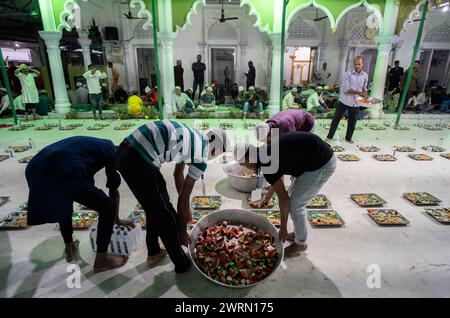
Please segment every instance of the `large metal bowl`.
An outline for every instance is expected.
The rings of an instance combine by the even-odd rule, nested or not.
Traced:
[[[242,166],[238,163],[234,161],[228,165],[223,168],[225,173],[227,174],[229,183],[231,187],[238,191],[247,193],[251,192],[256,189],[257,185],[257,178],[260,188],[264,187],[265,181],[264,177],[254,178],[240,176],[240,173],[251,173],[252,170]]]
[[[239,288],[244,288],[253,286],[268,279],[278,268],[282,262],[284,257],[284,248],[283,243],[279,238],[278,231],[274,225],[264,218],[250,211],[241,209],[225,209],[209,214],[196,223],[192,230],[190,235],[191,241],[189,248],[189,255],[198,271],[209,280],[224,287]],[[275,240],[275,245],[278,255],[277,261],[273,270],[267,277],[260,281],[251,285],[235,286],[224,284],[209,277],[197,266],[195,248],[197,244],[198,238],[204,229],[213,225],[222,220],[225,220],[244,225],[254,225],[259,229],[273,236]]]

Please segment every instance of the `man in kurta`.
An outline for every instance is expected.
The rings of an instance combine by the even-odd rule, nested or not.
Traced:
[[[103,101],[102,92],[100,84],[100,80],[108,78],[105,72],[98,71],[95,66],[91,64],[88,67],[89,71],[83,74],[83,76],[86,80],[89,92],[89,98],[92,108],[94,119],[97,119],[96,110],[98,110],[100,115],[100,119],[103,119],[102,114]]]
[[[28,121],[28,115],[31,109],[33,116],[33,120],[37,119],[36,118],[36,108],[39,101],[39,94],[36,85],[35,80],[39,75],[41,73],[24,64],[21,64],[19,68],[15,72],[15,76],[20,80],[23,102],[25,106],[25,117]]]

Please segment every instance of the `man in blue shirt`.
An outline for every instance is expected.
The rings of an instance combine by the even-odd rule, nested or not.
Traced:
[[[339,103],[335,112],[328,135],[327,136],[326,141],[330,141],[333,139],[335,132],[344,113],[348,110],[348,119],[347,130],[345,140],[350,143],[353,143],[352,137],[354,132],[358,116],[359,107],[356,101],[357,98],[362,97],[367,97],[368,95],[367,89],[368,81],[368,75],[362,70],[363,62],[363,56],[358,56],[353,60],[354,69],[345,73],[344,78],[340,92]]]
[[[175,273],[181,273],[187,271],[190,265],[189,260],[182,248],[182,244],[188,247],[189,241],[189,236],[186,231],[187,225],[192,219],[192,214],[190,206],[190,196],[196,181],[201,178],[207,167],[207,161],[221,154],[226,150],[227,139],[224,129],[213,129],[204,136],[195,130],[173,121],[155,121],[141,126],[126,138],[119,147],[118,154],[118,168],[122,176],[146,213],[147,223],[146,241],[148,252],[147,263],[151,266],[155,264],[168,253],[175,266]],[[173,175],[178,195],[177,209],[175,210],[171,203],[164,178],[160,171],[160,167],[163,163],[172,161],[176,163]],[[160,237],[167,251],[159,246],[158,237]],[[184,174],[185,164],[189,166],[186,178]]]
[[[29,188],[28,211],[27,221],[29,225],[38,225],[48,223],[59,223],[61,232],[65,243],[66,260],[71,263],[75,258],[75,253],[79,243],[72,238],[73,230],[72,225],[73,203],[77,202],[95,211],[99,214],[97,233],[97,251],[94,266],[94,271],[99,272],[116,268],[126,264],[126,258],[118,256],[107,255],[114,223],[128,227],[134,227],[132,222],[118,219],[118,214],[120,198],[118,190],[121,180],[115,165],[116,148],[110,140],[80,136],[64,139],[48,146],[41,150],[28,164],[25,173]],[[109,196],[95,186],[94,175],[104,167],[107,178],[106,186],[109,190]]]

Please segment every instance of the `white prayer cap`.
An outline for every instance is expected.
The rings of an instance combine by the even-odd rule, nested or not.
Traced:
[[[239,86],[238,90],[239,92],[243,92],[244,91],[244,87],[243,86]]]
[[[254,128],[255,135],[258,141],[265,141],[267,138],[268,133],[269,135],[270,130],[270,126],[266,123],[260,123],[262,124],[257,124]]]
[[[294,87],[290,90],[292,91],[290,92],[297,93],[297,91],[298,91],[296,87]]]
[[[76,85],[77,87],[81,87],[84,85],[80,82],[77,82]]]
[[[212,87],[208,87],[206,90],[206,91],[211,92],[213,91],[213,88]]]
[[[180,90],[181,92],[181,87],[179,86],[175,86],[175,90]]]
[[[146,86],[145,89],[145,93],[148,93],[152,91],[152,89],[148,86]]]
[[[254,91],[255,89],[255,87],[253,86],[251,86],[247,89],[250,91]]]
[[[322,86],[318,86],[317,89],[318,90],[323,90],[323,87]]]

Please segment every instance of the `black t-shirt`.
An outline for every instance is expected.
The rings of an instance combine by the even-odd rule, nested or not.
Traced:
[[[262,172],[267,181],[272,185],[284,175],[289,175],[297,177],[308,171],[314,171],[319,169],[325,165],[333,157],[333,152],[329,145],[316,135],[311,133],[299,132],[284,133],[278,140],[279,144],[279,165],[276,173],[265,173],[265,166],[269,166],[270,163],[261,162]],[[259,148],[259,156],[261,161],[264,160],[263,156],[264,152],[270,154],[272,145],[269,143]],[[273,143],[277,142],[274,139]]]

